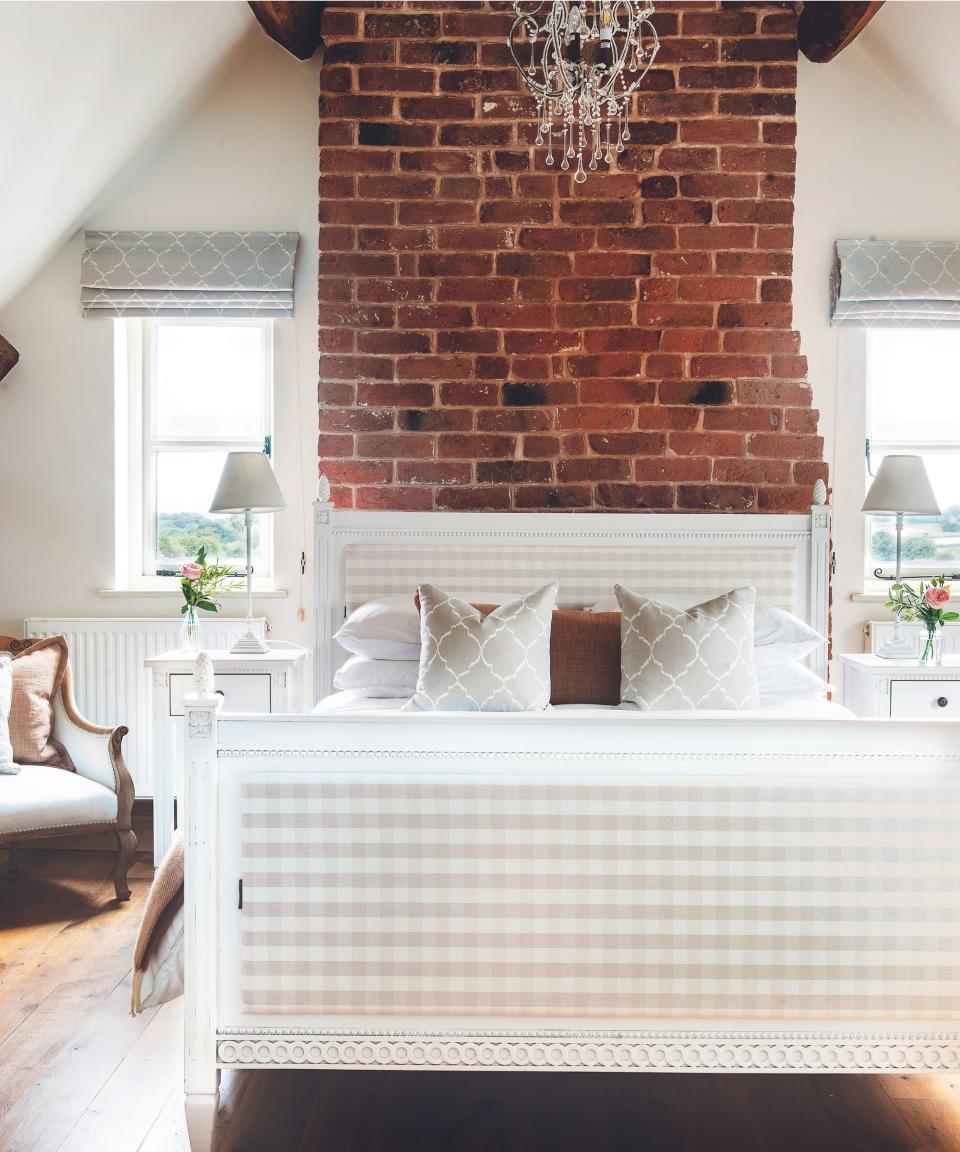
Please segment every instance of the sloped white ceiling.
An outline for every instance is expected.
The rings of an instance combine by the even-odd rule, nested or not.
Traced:
[[[960,3],[943,0],[888,0],[860,35],[856,43],[901,90],[908,99],[931,119],[944,135],[948,144],[956,149],[960,140],[960,84],[958,80],[958,47],[960,43]],[[897,164],[897,157],[891,154],[890,163]],[[883,139],[877,139],[877,145],[883,147]]]
[[[8,0],[0,4],[0,306],[8,302],[83,221],[112,180],[129,164],[182,120],[213,86],[227,57],[247,35],[257,34],[249,7],[240,0],[216,2],[145,0],[134,2]],[[163,220],[149,222],[163,228]]]

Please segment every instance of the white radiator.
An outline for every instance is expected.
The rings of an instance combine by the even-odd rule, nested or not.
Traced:
[[[24,636],[28,638],[63,634],[67,639],[77,701],[83,715],[95,723],[106,725],[126,725],[130,730],[123,744],[124,758],[135,784],[137,796],[152,796],[151,739],[151,690],[148,670],[144,668],[144,659],[178,647],[181,624],[180,617],[125,619],[31,617],[24,620]],[[202,620],[205,648],[228,649],[243,630],[243,619],[210,617]],[[255,622],[262,637],[265,622],[261,618]]]

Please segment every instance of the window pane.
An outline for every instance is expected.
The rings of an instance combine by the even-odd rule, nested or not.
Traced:
[[[925,455],[924,461],[942,512],[941,516],[905,516],[902,553],[904,570],[922,570],[924,574],[934,575],[943,572],[960,572],[960,449],[957,454],[937,453]],[[872,516],[871,523],[870,568],[883,567],[885,571],[892,572],[895,564],[895,518],[891,516]],[[880,460],[874,456],[874,470]]]
[[[261,441],[265,433],[263,396],[265,377],[263,329],[259,326],[221,323],[201,325],[162,323],[155,328],[156,373],[154,409],[155,435],[164,438],[193,437]]]
[[[876,329],[869,332],[870,438],[876,441],[918,444],[954,440],[960,442],[960,330],[909,329],[897,330]]]
[[[212,514],[208,511],[224,464],[225,452],[158,451],[155,458],[157,509],[155,532],[157,566],[163,568],[195,558],[199,545],[206,545],[208,556],[224,563],[236,562],[241,572],[245,563],[245,533],[243,516]],[[253,517],[253,562],[255,575],[266,575],[260,543],[261,539],[259,517]]]

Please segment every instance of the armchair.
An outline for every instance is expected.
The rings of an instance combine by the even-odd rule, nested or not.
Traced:
[[[22,765],[19,774],[0,776],[0,845],[10,845],[13,859],[21,841],[93,831],[111,831],[117,839],[117,855],[113,876],[117,900],[130,899],[126,873],[135,855],[137,842],[131,826],[134,786],[121,754],[121,743],[128,730],[124,725],[113,728],[92,724],[78,712],[73,693],[72,674],[69,664],[54,704],[54,736],[67,748],[76,771],[45,765]],[[15,654],[27,649],[36,641],[0,636],[0,650]]]

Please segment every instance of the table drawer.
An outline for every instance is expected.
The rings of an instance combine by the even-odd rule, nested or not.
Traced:
[[[960,681],[938,680],[892,681],[890,688],[891,693],[890,714],[893,719],[960,719]]]
[[[216,673],[214,689],[223,693],[223,711],[228,713],[246,712],[271,713],[271,676],[265,673]],[[184,716],[183,700],[185,696],[193,690],[193,678],[191,674],[173,673],[170,677],[170,716]]]

